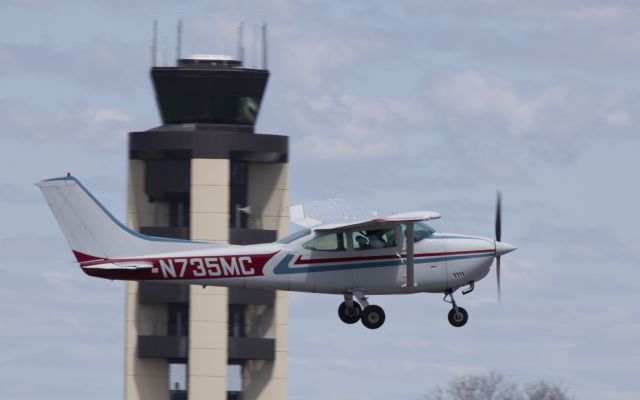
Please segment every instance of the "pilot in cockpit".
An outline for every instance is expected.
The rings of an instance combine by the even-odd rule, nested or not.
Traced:
[[[367,231],[366,236],[369,241],[368,248],[374,249],[383,248],[386,246],[386,242],[383,237],[386,232],[383,230],[378,230],[374,231]]]
[[[367,237],[361,235],[356,237],[357,247],[358,250],[364,250],[369,248],[369,242],[367,238]]]

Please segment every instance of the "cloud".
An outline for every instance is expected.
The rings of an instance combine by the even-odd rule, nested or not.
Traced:
[[[516,19],[519,24],[528,21],[536,21],[540,23],[544,21],[569,23],[584,27],[617,30],[636,28],[635,22],[640,12],[640,7],[636,2],[625,0],[613,0],[605,3],[598,1],[568,0],[560,3],[552,0],[528,0],[524,1],[502,0],[483,0],[468,4],[455,3],[437,0],[403,0],[397,2],[397,6],[407,15],[423,15],[428,12],[438,15],[447,15],[456,16],[461,19],[470,19],[475,16],[475,23],[479,25],[484,24],[488,20],[511,20]]]
[[[616,30],[620,30],[637,29],[636,21],[640,13],[640,8],[637,3],[624,0],[609,1],[605,3],[595,1],[587,2],[576,0],[564,2],[560,4],[550,1],[537,2],[533,1],[521,8],[519,14],[526,17],[541,18],[549,18],[562,21],[576,25],[588,27],[593,29]]]
[[[5,182],[0,182],[0,202],[4,204],[22,204],[20,205],[37,203],[41,202],[40,196],[30,187],[20,186]]]
[[[124,7],[128,9],[132,7],[140,7],[154,5],[157,7],[158,4],[167,5],[175,4],[180,5],[191,2],[191,0],[140,0],[133,2],[125,0],[97,0],[93,2],[107,9],[120,9]],[[84,5],[86,2],[79,0],[5,0],[5,5],[15,7],[33,9],[54,8],[69,5]]]
[[[74,48],[66,49],[57,48],[51,41],[43,41],[33,44],[0,43],[0,76],[10,77],[19,76],[27,76],[33,79],[54,78],[58,81],[62,76],[66,81],[75,83],[74,88],[105,91],[109,93],[130,96],[132,91],[141,90],[140,81],[147,67],[148,58],[139,56],[147,53],[147,48],[138,40],[133,41],[133,44],[110,41],[99,38],[94,38]]]
[[[309,94],[303,95],[292,94],[288,100],[292,120],[299,135],[296,141],[296,149],[304,157],[325,160],[348,160],[379,159],[396,155],[400,148],[398,141],[398,133],[407,130],[416,129],[424,119],[424,114],[420,108],[408,99],[397,99],[378,97],[368,97],[353,93],[349,93],[333,87],[316,98]]]
[[[631,127],[632,122],[624,96],[615,92],[601,92],[586,93],[561,85],[548,87],[529,97],[524,96],[515,83],[497,75],[484,74],[474,71],[468,71],[453,75],[433,84],[433,100],[445,125],[459,131],[474,126],[475,130],[493,131],[515,137],[524,137],[528,136],[560,138],[598,134],[607,134],[619,132],[621,128]]]
[[[297,32],[280,33],[275,39],[281,44],[277,48],[280,61],[276,64],[286,70],[290,84],[308,91],[322,91],[326,84],[333,84],[344,79],[344,73],[349,71],[350,67],[364,61],[373,59],[384,52],[391,44],[379,31],[344,27],[327,31],[324,26]]]
[[[134,118],[127,112],[118,108],[106,106],[87,106],[53,111],[40,109],[30,105],[4,98],[0,100],[0,118],[3,122],[8,137],[23,141],[38,142],[60,143],[90,151],[96,151],[121,149],[126,143],[126,133],[134,129]]]
[[[3,322],[0,327],[0,396],[31,399],[42,398],[43,393],[68,393],[70,397],[77,396],[68,384],[70,375],[87,383],[82,390],[88,396],[100,398],[111,398],[121,392],[122,373],[120,369],[112,366],[122,365],[122,327],[116,321],[122,321],[124,294],[122,284],[87,278],[75,264],[61,234],[55,236],[31,234],[0,239],[0,249],[6,261],[0,268],[3,278],[0,282],[0,312]],[[32,384],[25,385],[24,376],[34,377]]]
[[[632,137],[635,133],[635,122],[632,116],[638,111],[636,102],[628,94],[615,90],[606,90],[573,86],[569,84],[548,85],[532,90],[525,85],[499,75],[483,73],[476,71],[466,71],[445,76],[428,82],[429,104],[437,118],[436,125],[447,134],[452,145],[471,153],[477,153],[487,146],[496,148],[506,146],[520,150],[527,155],[526,159],[513,160],[513,167],[522,168],[526,162],[538,163],[542,161],[562,164],[572,160],[596,138],[607,138],[614,140],[619,137]],[[494,170],[483,161],[490,175],[501,172],[514,172],[518,169],[497,166]],[[498,159],[507,162],[509,157]],[[521,174],[514,174],[517,179]]]
[[[397,43],[410,43],[410,51],[405,46],[402,57],[420,62],[429,67],[440,67],[446,70],[464,65],[479,64],[494,70],[507,71],[521,75],[524,71],[529,77],[557,79],[560,71],[566,74],[563,78],[582,80],[583,76],[577,76],[576,72],[588,74],[591,81],[617,79],[609,73],[613,69],[619,72],[632,73],[640,66],[640,57],[637,22],[640,17],[640,8],[636,3],[622,0],[604,3],[573,0],[563,2],[535,1],[490,0],[467,3],[407,0],[394,3],[394,7],[369,7],[363,14],[369,18],[358,17],[358,23],[369,23],[383,18],[396,29],[389,33],[397,38]]]
[[[48,6],[56,3],[56,0],[7,0],[5,5],[16,7],[39,7]]]
[[[615,111],[615,110],[605,115],[605,120],[607,124],[613,127],[630,127],[633,123],[633,118],[628,112],[622,111]]]

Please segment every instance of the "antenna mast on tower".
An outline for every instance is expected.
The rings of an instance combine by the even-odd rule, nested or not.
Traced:
[[[253,67],[257,69],[259,64],[259,59],[258,54],[259,48],[258,43],[259,39],[258,30],[258,25],[256,24],[254,25],[253,34],[253,44],[254,48],[253,55]]]
[[[244,22],[240,22],[240,23],[237,29],[237,53],[238,59],[243,65],[244,63],[244,51],[245,53],[244,44]]]
[[[262,29],[262,69],[267,69],[268,67],[268,58],[267,31],[267,24],[263,22]]]
[[[155,17],[153,23],[152,39],[151,52],[151,57],[152,67],[155,67],[157,63],[157,36],[158,26],[157,17]]]
[[[182,24],[182,20],[181,18],[178,20],[176,36],[177,34],[176,41],[176,66],[178,60],[181,59],[182,39],[182,31],[183,29]]]

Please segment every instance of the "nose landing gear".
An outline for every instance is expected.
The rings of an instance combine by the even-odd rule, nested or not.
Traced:
[[[448,320],[451,325],[455,327],[461,327],[465,325],[468,321],[468,314],[466,310],[462,307],[458,307],[456,303],[453,295],[453,291],[449,290],[451,291],[446,292],[443,301],[452,304],[452,308],[448,314]]]
[[[379,306],[369,304],[366,297],[362,291],[357,290],[352,293],[345,293],[344,298],[346,299],[340,305],[338,309],[339,318],[345,323],[349,324],[353,324],[360,320],[364,326],[370,329],[376,329],[383,325],[385,320],[385,314],[383,309]],[[357,302],[353,300],[354,294],[358,300]],[[364,309],[360,306],[364,306]]]

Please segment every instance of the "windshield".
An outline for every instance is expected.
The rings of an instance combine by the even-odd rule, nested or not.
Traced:
[[[418,242],[418,241],[422,240],[431,235],[436,231],[424,222],[419,222],[414,224],[414,242]]]
[[[414,224],[414,242],[418,242],[432,235],[436,231],[424,222],[418,222]],[[402,224],[402,231],[406,238],[406,232],[405,234],[407,228],[406,224]]]
[[[302,229],[304,230],[297,231],[290,234],[276,241],[278,243],[284,244],[288,244],[294,241],[310,234],[312,230],[308,229]]]

